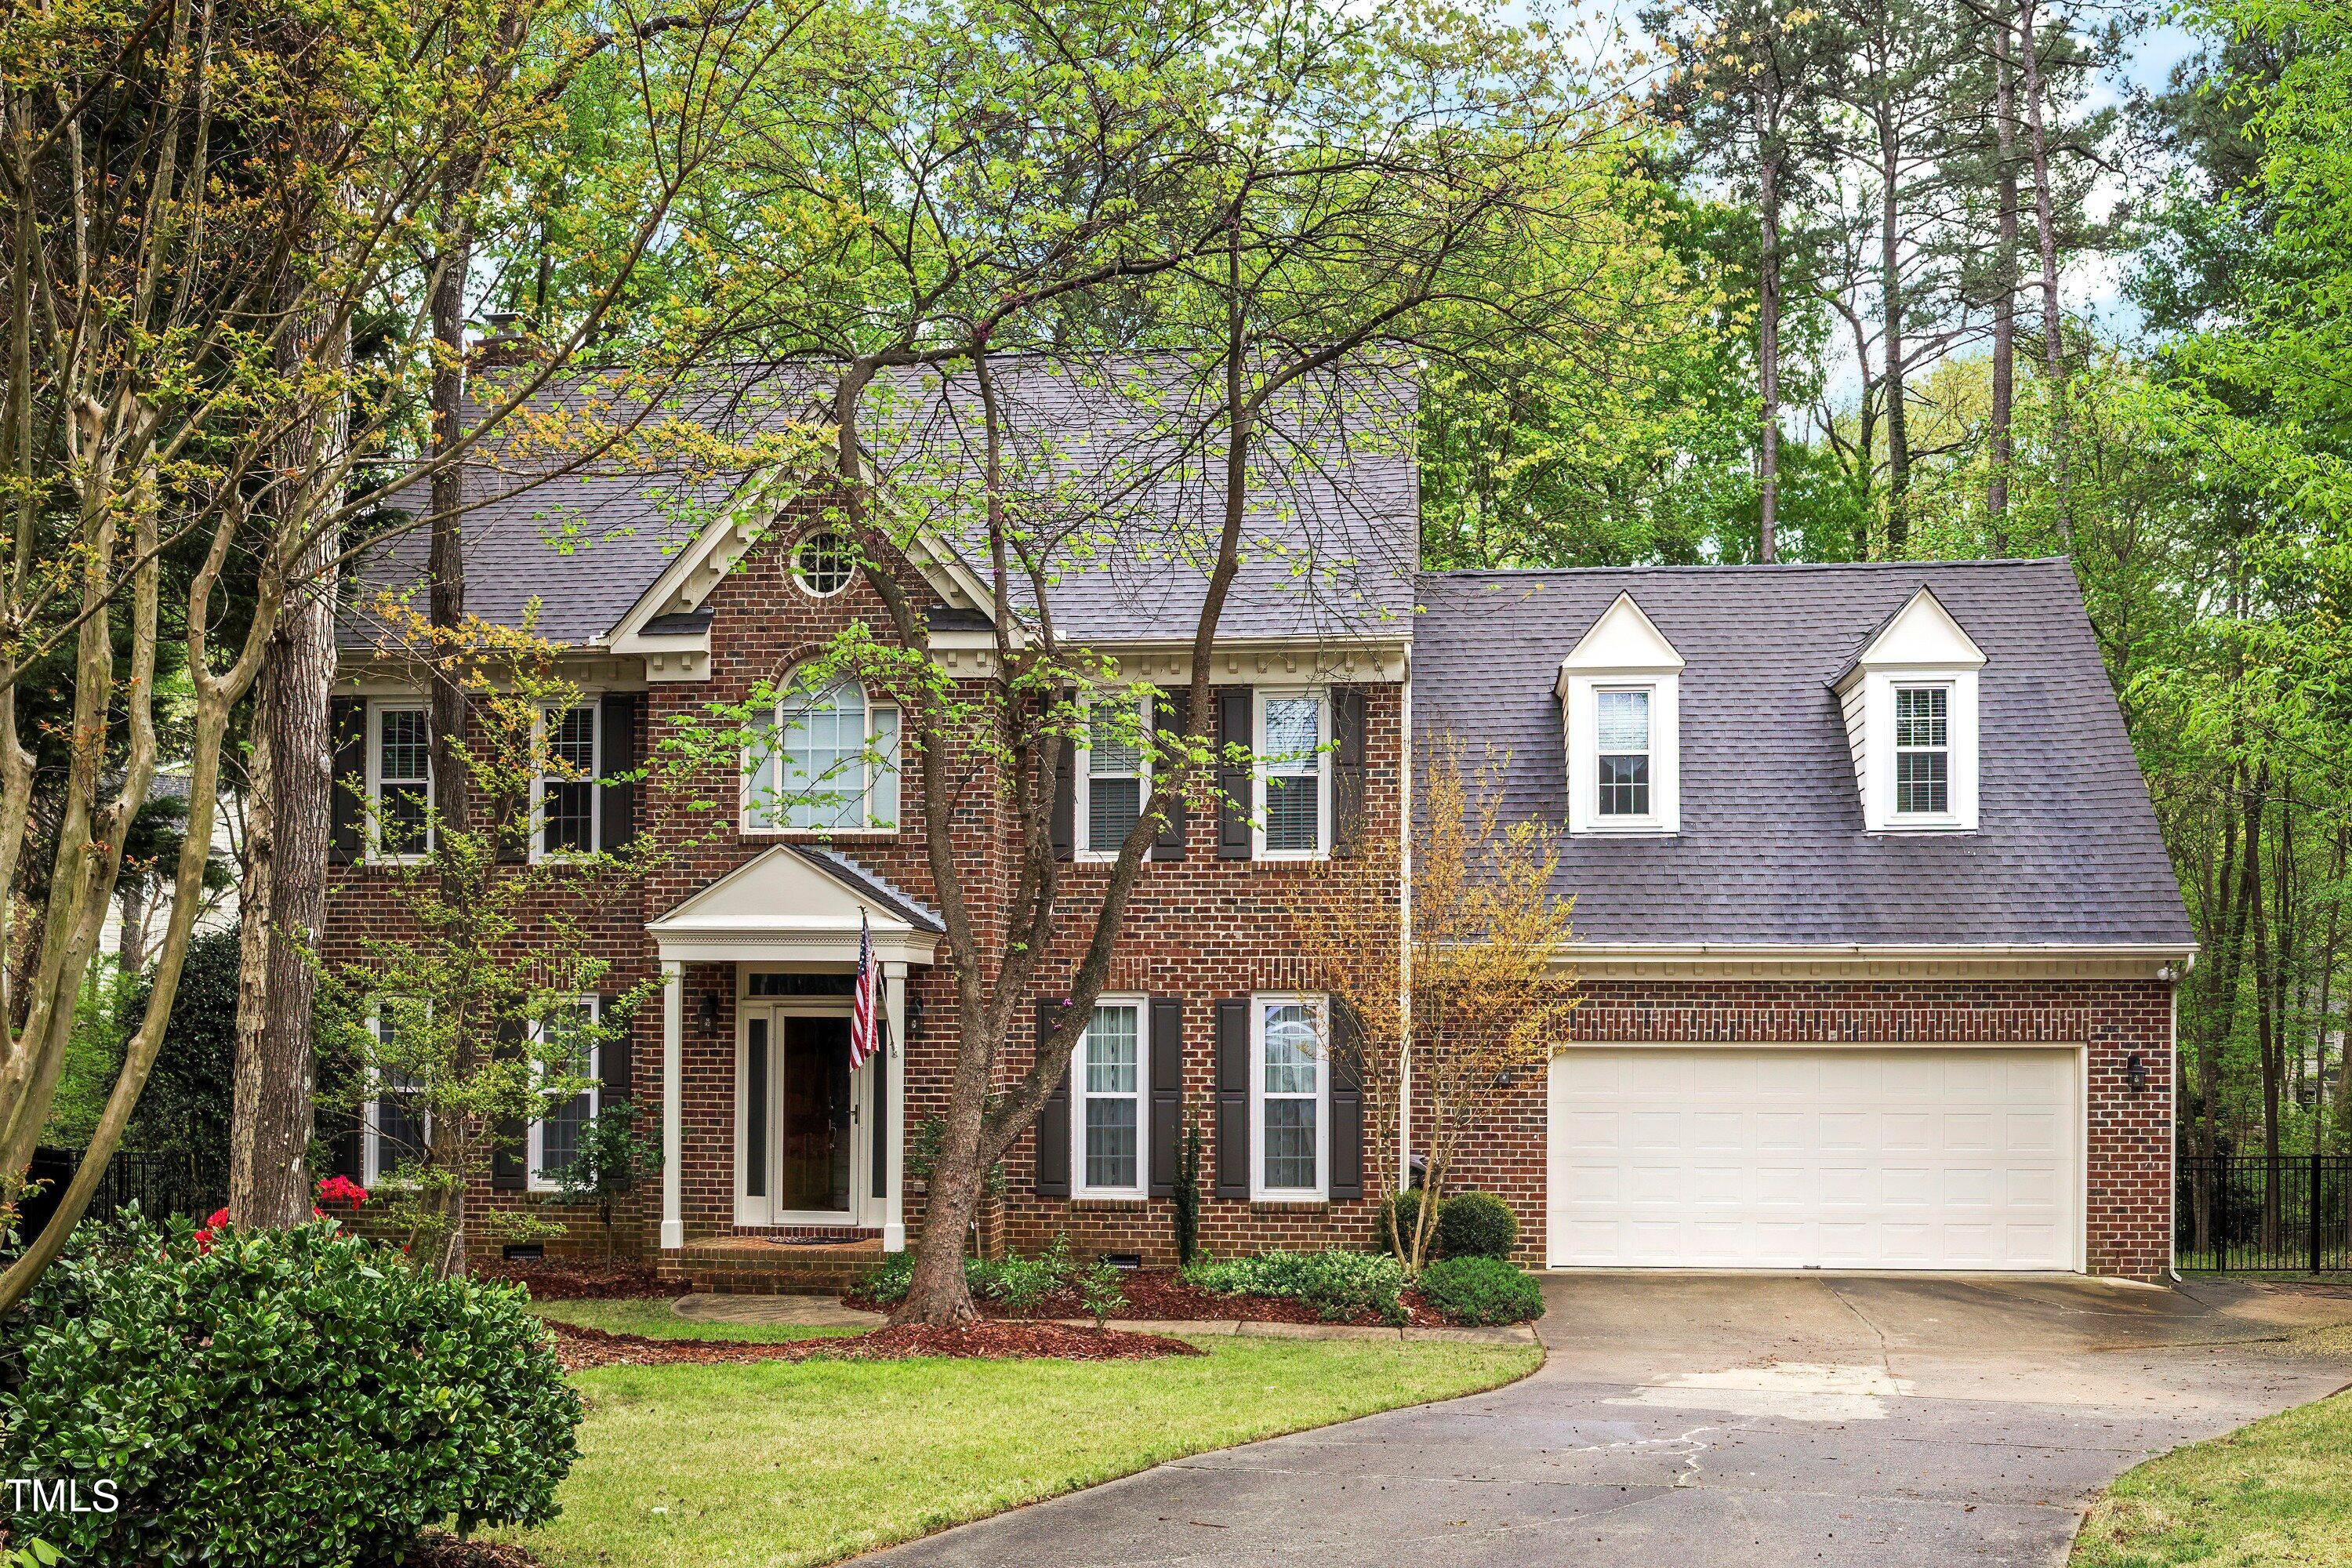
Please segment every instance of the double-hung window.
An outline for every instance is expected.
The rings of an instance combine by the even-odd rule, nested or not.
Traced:
[[[598,848],[599,707],[593,703],[542,711],[542,771],[533,781],[533,811],[539,826],[533,847],[535,855],[547,856],[593,852]]]
[[[386,858],[423,855],[431,848],[428,816],[432,798],[428,712],[422,703],[387,702],[370,705],[368,752],[368,799],[371,804],[376,856]]]
[[[1073,1131],[1076,1196],[1139,1198],[1145,1194],[1144,1100],[1147,1071],[1143,1002],[1138,997],[1098,1001],[1075,1051]]]
[[[1259,858],[1312,858],[1328,853],[1330,810],[1325,703],[1319,692],[1265,692],[1261,697],[1257,816]]]
[[[1327,1049],[1328,1005],[1322,996],[1265,995],[1254,999],[1255,1026],[1252,1058],[1253,1145],[1256,1152],[1252,1175],[1253,1198],[1272,1201],[1320,1201],[1328,1195],[1328,1138],[1329,1123],[1329,1073]]]
[[[1649,687],[1600,689],[1594,692],[1596,707],[1597,816],[1603,817],[1646,818],[1652,815],[1652,691]]]
[[[1087,743],[1078,757],[1079,776],[1085,783],[1081,853],[1106,858],[1115,857],[1139,816],[1149,794],[1150,761],[1142,719],[1150,710],[1105,701],[1090,708],[1087,728]]]
[[[375,1041],[376,1063],[373,1071],[374,1091],[362,1108],[362,1184],[372,1188],[392,1177],[404,1165],[415,1165],[424,1160],[430,1140],[430,1115],[421,1098],[422,1083],[395,1065],[400,1048],[397,1004],[380,1000],[371,1008],[370,1028]]]
[[[590,1080],[585,1089],[563,1097],[549,1092],[544,1113],[527,1129],[527,1147],[530,1184],[534,1191],[555,1191],[558,1174],[578,1158],[582,1132],[600,1111],[601,1047],[592,1032],[600,1016],[600,998],[583,994],[553,1010],[535,1026],[534,1073],[559,1078],[584,1078]]]
[[[899,805],[899,711],[896,706],[871,702],[862,683],[844,676],[825,683],[797,678],[788,682],[771,723],[757,726],[745,761],[744,826],[751,831],[887,832],[897,829]]]
[[[1895,812],[1899,816],[1945,816],[1951,812],[1950,789],[1949,688],[1939,686],[1899,686],[1895,689]]]

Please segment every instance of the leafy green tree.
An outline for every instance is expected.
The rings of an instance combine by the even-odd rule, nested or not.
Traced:
[[[658,1130],[640,1128],[635,1104],[624,1100],[603,1105],[579,1127],[573,1158],[546,1173],[567,1201],[593,1205],[599,1219],[604,1258],[609,1262],[615,1254],[614,1210],[645,1178],[658,1173],[663,1159]]]

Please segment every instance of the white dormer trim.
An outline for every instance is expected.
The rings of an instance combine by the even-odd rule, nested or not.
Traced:
[[[1679,676],[1685,661],[1629,594],[1622,594],[1591,626],[1562,662],[1554,688],[1561,705],[1569,792],[1569,827],[1571,834],[1603,836],[1670,836],[1679,832]],[[1602,692],[1646,691],[1649,720],[1648,810],[1636,816],[1601,812],[1598,715]]]
[[[1979,679],[1987,656],[1929,589],[1923,586],[1886,622],[1832,684],[1847,731],[1867,833],[1975,832],[1979,823],[1980,768]],[[1914,688],[1945,692],[1948,808],[1939,812],[1897,811],[1896,692]]]

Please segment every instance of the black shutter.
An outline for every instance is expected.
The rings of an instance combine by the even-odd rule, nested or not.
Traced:
[[[1331,1114],[1328,1194],[1332,1201],[1358,1200],[1363,1196],[1363,1103],[1361,1070],[1363,1038],[1360,1022],[1340,998],[1330,998],[1332,1030],[1330,1110]]]
[[[1186,857],[1186,803],[1181,791],[1168,805],[1165,821],[1152,847],[1151,857],[1154,860],[1181,860]],[[1188,728],[1190,689],[1176,689],[1160,691],[1154,709],[1155,729],[1181,737]]]
[[[1055,859],[1068,861],[1075,859],[1075,816],[1076,812],[1075,742],[1066,737],[1059,743],[1059,760],[1052,810],[1051,831],[1053,850]]]
[[[1040,1112],[1035,1127],[1035,1195],[1066,1198],[1070,1194],[1071,1114],[1067,1068],[1058,1076]],[[1036,1048],[1042,1054],[1050,1033],[1066,1006],[1062,998],[1040,998],[1036,1005],[1037,1026]]]
[[[600,1106],[630,1100],[632,1092],[634,1044],[632,1027],[620,1023],[618,1035],[605,1037],[599,1049]],[[616,1026],[615,1014],[619,1001],[618,995],[605,994],[599,999],[598,1022],[609,1027]]]
[[[1249,1087],[1250,1070],[1250,1004],[1247,998],[1232,998],[1216,1003],[1216,1110],[1215,1194],[1221,1198],[1246,1200],[1249,1196],[1250,1125]]]
[[[502,1119],[493,1127],[490,1163],[490,1184],[494,1191],[522,1191],[527,1184],[526,1122],[512,1119]],[[522,1055],[523,1026],[520,1020],[504,1020],[498,1026],[493,1052],[494,1059],[513,1059]]]
[[[334,864],[355,864],[363,855],[365,837],[364,793],[366,773],[366,704],[363,699],[339,698],[330,700],[330,722],[332,749],[330,861]]]
[[[1329,701],[1335,746],[1332,795],[1334,809],[1333,856],[1349,858],[1361,853],[1364,799],[1366,705],[1364,689],[1342,685],[1330,689]]]
[[[1149,1194],[1153,1196],[1173,1196],[1181,1152],[1183,1089],[1182,1005],[1180,998],[1153,997],[1150,1004],[1149,1055],[1150,1080],[1149,1131]]]
[[[632,692],[614,692],[604,695],[601,704],[601,756],[606,779],[601,787],[599,849],[611,850],[628,844],[635,836],[636,781],[630,777],[614,778],[616,774],[633,774],[641,765],[638,731],[644,695]]]
[[[1249,816],[1253,806],[1253,769],[1233,767],[1221,762],[1216,776],[1220,795],[1218,854],[1223,858],[1250,859],[1253,854],[1253,829]],[[1219,746],[1255,750],[1253,689],[1246,685],[1215,688]]]
[[[871,1194],[877,1200],[887,1197],[888,1162],[888,1121],[890,1055],[890,1034],[887,1012],[887,980],[884,982],[885,994],[880,1002],[884,1014],[877,1021],[880,1046],[872,1058],[874,1066],[872,1076],[873,1093],[871,1150]]]
[[[356,1184],[364,1181],[363,1151],[364,1108],[348,1114],[337,1113],[326,1119],[337,1128],[328,1139],[330,1174],[341,1175]]]

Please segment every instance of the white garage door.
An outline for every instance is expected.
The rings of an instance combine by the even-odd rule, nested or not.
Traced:
[[[1549,1250],[1553,1267],[1790,1268],[2058,1270],[2076,1268],[2082,1133],[2073,1049],[1790,1049],[1573,1047],[1553,1058],[1549,1085]]]

